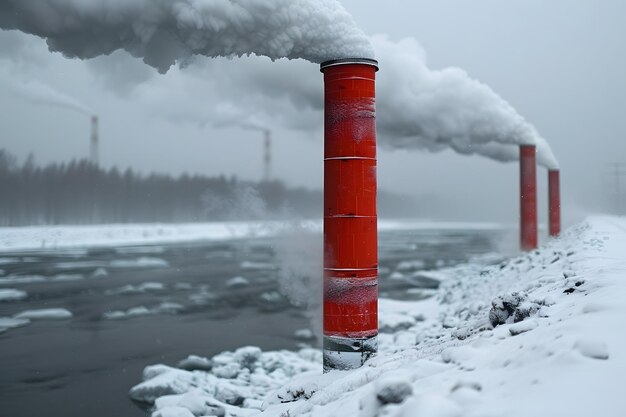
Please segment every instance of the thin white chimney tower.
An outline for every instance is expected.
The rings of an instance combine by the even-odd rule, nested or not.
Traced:
[[[98,166],[99,162],[99,154],[98,145],[99,147],[98,140],[99,142],[98,133],[98,116],[94,115],[91,118],[91,130],[90,153],[90,160],[93,165]]]
[[[264,133],[264,181],[270,181],[271,177],[271,132],[265,128]]]

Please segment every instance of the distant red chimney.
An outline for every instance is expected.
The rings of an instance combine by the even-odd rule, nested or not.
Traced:
[[[536,248],[538,243],[537,238],[537,203],[536,180],[536,147],[533,145],[520,145],[520,223],[521,249],[526,251],[531,250]]]

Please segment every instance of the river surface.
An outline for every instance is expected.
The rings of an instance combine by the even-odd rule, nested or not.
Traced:
[[[315,341],[296,336],[295,331],[312,328],[306,309],[291,302],[276,277],[286,268],[297,269],[300,261],[303,271],[319,262],[317,255],[306,252],[310,245],[292,236],[290,242],[278,237],[142,246],[0,253],[0,289],[16,289],[28,293],[22,300],[0,301],[0,317],[9,317],[27,310],[62,308],[72,312],[72,318],[33,320],[29,324],[0,331],[0,417],[60,416],[69,417],[142,417],[148,415],[145,405],[133,403],[128,397],[128,389],[141,381],[141,372],[145,366],[157,363],[175,364],[190,354],[209,356],[245,345],[254,345],[265,349],[296,349],[304,343],[315,345]],[[423,270],[431,270],[464,262],[473,256],[494,252],[503,231],[495,230],[409,230],[381,232],[379,237],[380,295],[391,298],[412,299],[424,297],[419,288],[432,287],[434,283],[411,277]]]

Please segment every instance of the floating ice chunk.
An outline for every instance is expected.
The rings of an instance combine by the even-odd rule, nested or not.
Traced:
[[[72,313],[68,310],[63,308],[48,308],[50,309],[27,310],[18,314],[13,317],[19,319],[42,320],[51,320],[68,319],[72,317]]]
[[[64,282],[79,281],[85,278],[80,274],[58,274],[50,278],[53,281]]]
[[[114,260],[109,263],[109,266],[116,268],[136,268],[159,267],[168,267],[169,263],[165,260],[160,258],[150,257],[141,257],[136,259],[130,259]]]
[[[398,271],[394,271],[389,277],[390,279],[399,280],[404,278],[404,274]]]
[[[294,332],[294,336],[299,339],[308,340],[314,339],[316,337],[310,329],[299,329]]]
[[[273,292],[265,292],[260,295],[259,298],[264,301],[270,303],[274,303],[280,301],[283,297],[280,293],[276,291],[271,291]]]
[[[39,275],[11,275],[0,278],[0,285],[5,284],[27,284],[31,283],[46,282],[46,277]]]
[[[132,285],[126,285],[121,287],[117,289],[109,290],[105,293],[110,294],[114,294],[137,293],[143,293],[149,291],[160,291],[165,289],[164,284],[157,282],[146,282],[136,286]]]
[[[208,304],[216,300],[217,296],[213,293],[210,292],[205,289],[203,289],[199,292],[188,295],[188,299],[195,304],[200,305]]]
[[[607,344],[599,340],[587,338],[582,338],[577,340],[574,346],[581,354],[590,358],[596,359],[600,359],[605,360],[609,358],[609,354]]]
[[[401,271],[405,271],[424,268],[425,264],[423,260],[415,260],[411,261],[404,261],[400,262],[397,266],[397,270]]]
[[[20,318],[0,317],[0,329],[4,329],[4,330],[12,328],[24,326],[31,322],[30,321],[30,320],[26,318]]]
[[[241,269],[276,269],[275,265],[271,263],[245,261],[240,264]]]
[[[226,286],[229,287],[240,287],[249,285],[251,283],[245,278],[240,276],[236,276],[226,281]]]
[[[21,300],[27,297],[27,293],[25,291],[14,289],[0,289],[0,301],[14,301]]]
[[[150,310],[144,306],[140,306],[131,308],[126,311],[113,311],[105,312],[103,316],[106,319],[116,320],[119,319],[123,319],[140,316],[152,314],[151,310]]]
[[[102,316],[106,319],[116,320],[148,315],[164,313],[175,314],[184,309],[182,304],[170,302],[164,302],[154,307],[150,308],[143,306],[134,307],[124,311],[113,311],[105,312]]]
[[[95,278],[99,278],[104,277],[109,275],[107,270],[104,268],[100,267],[100,268],[95,269],[93,273],[92,272],[91,277]]]
[[[538,322],[535,320],[525,320],[514,324],[509,327],[509,331],[511,335],[515,336],[520,334],[526,332],[533,330],[538,327]]]

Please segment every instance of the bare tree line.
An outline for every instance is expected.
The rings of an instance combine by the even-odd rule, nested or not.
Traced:
[[[22,163],[5,150],[0,150],[0,226],[148,222],[195,222],[231,219],[281,218],[294,216],[316,218],[322,215],[322,194],[320,190],[311,190],[304,188],[291,188],[279,181],[253,183],[223,176],[212,177],[184,174],[176,177],[162,174],[142,175],[129,168],[123,171],[117,168],[105,169],[99,168],[86,160],[76,160],[66,163],[54,163],[39,167],[32,154]],[[404,205],[400,198],[391,194],[385,194],[384,201],[390,212],[398,211],[391,206]]]

